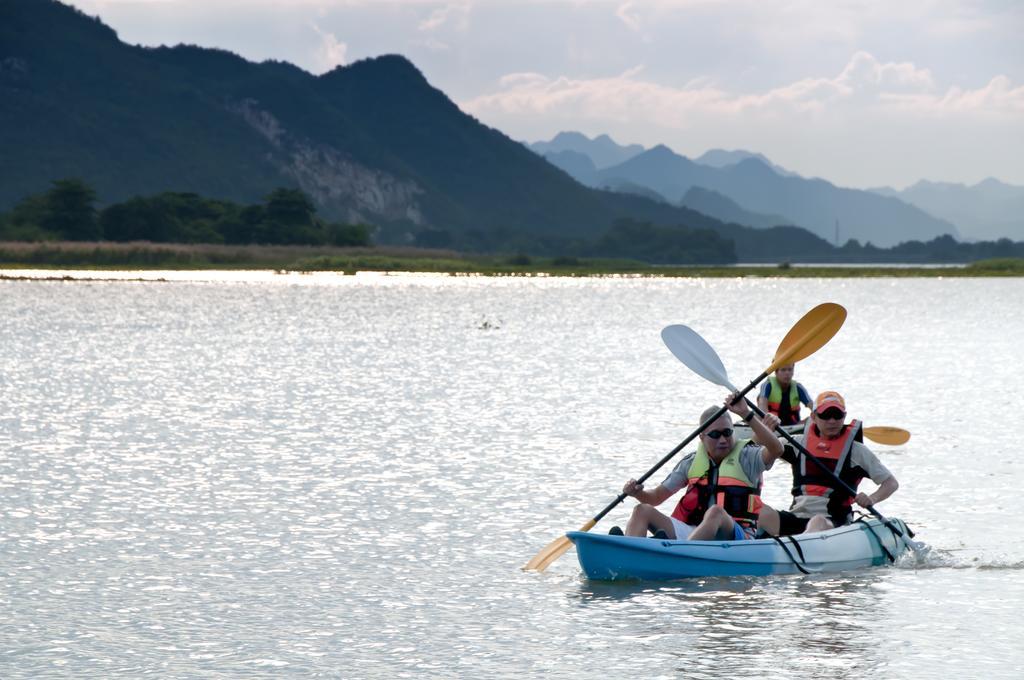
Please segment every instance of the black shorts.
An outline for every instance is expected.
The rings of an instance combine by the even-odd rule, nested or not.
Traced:
[[[810,518],[799,517],[787,510],[778,511],[780,522],[779,536],[794,535],[802,533],[806,528]],[[841,518],[830,516],[829,518],[835,527],[842,526],[849,522],[849,516]]]
[[[787,510],[779,510],[778,512],[780,521],[779,534],[781,536],[800,534],[805,530],[810,518],[805,518],[799,517]]]

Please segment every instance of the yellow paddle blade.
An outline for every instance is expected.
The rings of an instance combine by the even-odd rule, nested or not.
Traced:
[[[888,445],[900,445],[905,443],[910,440],[911,435],[909,431],[901,428],[886,426],[865,427],[863,431],[865,436],[875,442]]]
[[[522,568],[522,570],[543,572],[572,546],[572,542],[564,535],[552,541],[540,551]],[[582,526],[579,531],[584,532],[589,531],[597,522],[592,519]]]
[[[830,340],[842,326],[847,316],[846,308],[834,303],[824,303],[812,309],[794,325],[779,346],[772,364],[764,372],[769,375],[780,366],[799,361],[813,354]]]
[[[554,540],[546,546],[525,565],[522,569],[526,571],[534,571],[543,572],[551,564],[572,547],[572,543],[567,537],[563,536]]]

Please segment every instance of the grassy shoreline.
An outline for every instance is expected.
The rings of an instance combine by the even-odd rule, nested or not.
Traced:
[[[842,266],[825,264],[792,266],[787,263],[759,266],[663,266],[628,260],[565,257],[489,256],[466,255],[452,251],[394,247],[358,248],[192,244],[47,242],[43,243],[0,242],[0,269],[165,270],[239,270],[246,269],[307,272],[330,271],[352,274],[362,271],[440,273],[455,275],[530,276],[616,276],[714,278],[756,277],[777,278],[956,277],[1024,277],[1024,259],[984,260],[966,265],[934,266]],[[1,278],[24,278],[7,274]]]

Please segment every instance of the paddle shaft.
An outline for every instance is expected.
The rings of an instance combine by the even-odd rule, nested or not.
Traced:
[[[780,426],[775,431],[780,434],[803,455],[815,463],[819,468],[830,476],[836,483],[853,496],[856,497],[857,491],[830,469],[786,431]],[[903,538],[903,534],[897,526],[878,512],[872,504],[867,507],[868,511],[885,524],[889,528]],[[748,399],[747,403],[759,417],[763,417],[766,413]]]
[[[649,470],[636,481],[641,484],[645,481],[665,464],[709,426],[727,412],[727,406],[722,406],[714,415],[699,425],[698,429],[692,433],[677,446],[660,460]],[[619,504],[627,498],[626,494],[620,493],[618,497],[593,518],[591,526],[599,521]],[[738,394],[734,403],[740,399],[767,377],[768,373],[764,372],[755,379]]]

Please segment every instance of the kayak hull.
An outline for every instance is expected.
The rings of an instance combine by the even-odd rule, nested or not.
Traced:
[[[876,518],[823,532],[781,538],[789,554],[773,538],[739,541],[682,541],[571,532],[566,535],[576,546],[577,555],[586,577],[595,580],[619,580],[626,579],[659,580],[707,577],[758,576],[785,574],[813,573],[836,572],[886,564],[889,560],[881,545],[897,558],[908,550],[907,543]],[[900,520],[890,520],[905,536],[907,529]]]

